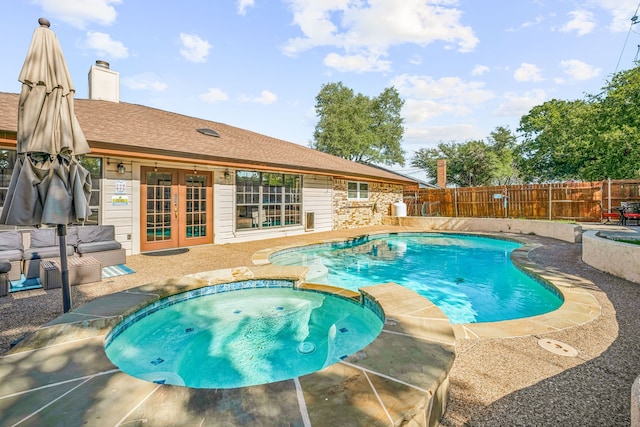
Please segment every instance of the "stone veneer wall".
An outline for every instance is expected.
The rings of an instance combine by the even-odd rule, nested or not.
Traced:
[[[400,185],[380,183],[373,182],[369,184],[369,200],[347,200],[347,186],[348,180],[334,179],[333,198],[333,230],[347,229],[365,226],[382,224],[382,219],[390,214],[391,205],[395,202],[402,200],[403,191],[403,187]]]

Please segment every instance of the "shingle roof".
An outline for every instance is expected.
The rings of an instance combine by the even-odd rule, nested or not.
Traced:
[[[168,155],[177,159],[199,159],[214,163],[240,164],[354,177],[402,183],[415,183],[411,179],[397,174],[330,155],[300,145],[220,123],[135,104],[83,99],[75,99],[76,115],[91,147],[140,153]],[[0,131],[14,133],[17,129],[18,94],[0,93]],[[201,128],[210,128],[221,136],[213,137],[197,132]]]

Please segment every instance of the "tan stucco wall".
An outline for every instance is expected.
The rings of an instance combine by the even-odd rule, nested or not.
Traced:
[[[639,284],[640,282],[640,246],[617,241],[598,236],[598,231],[586,231],[583,236],[582,258],[583,262],[597,269]]]
[[[582,229],[581,225],[548,221],[492,218],[464,218],[442,217],[388,217],[384,219],[384,224],[403,226],[431,230],[465,231],[472,232],[500,232],[537,235],[574,243],[581,241]]]
[[[391,204],[402,199],[402,185],[378,183],[369,183],[369,198],[366,200],[347,200],[347,180],[334,179],[333,196],[333,229],[336,230],[367,226],[372,225],[379,225],[383,223],[383,218],[389,214]]]

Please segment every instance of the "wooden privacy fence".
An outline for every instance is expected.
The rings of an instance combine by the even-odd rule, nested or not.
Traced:
[[[622,202],[640,202],[640,180],[608,180],[595,182],[574,182],[501,186],[408,190],[404,190],[404,201],[407,205],[407,216],[435,216],[501,218],[513,218],[580,221],[580,222],[601,221],[603,212],[612,212],[615,207],[621,206]]]

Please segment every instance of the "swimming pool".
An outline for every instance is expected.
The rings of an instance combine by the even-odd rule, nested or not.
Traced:
[[[293,282],[276,280],[254,280],[213,286],[177,295],[157,302],[126,318],[106,338],[105,351],[110,360],[123,371],[138,378],[162,384],[180,385],[195,388],[232,388],[263,384],[293,378],[319,370],[357,352],[375,339],[382,329],[383,313],[378,304],[365,296],[358,301],[321,292],[293,289]]]
[[[552,287],[527,275],[514,266],[510,257],[511,252],[523,244],[512,241],[473,235],[434,233],[399,233],[386,235],[366,236],[348,241],[322,244],[276,252],[269,257],[271,264],[283,266],[301,265],[309,267],[307,282],[328,284],[354,290],[367,285],[392,282],[402,285],[429,299],[444,311],[453,324],[500,321],[528,317],[553,311],[564,302],[559,292]]]

